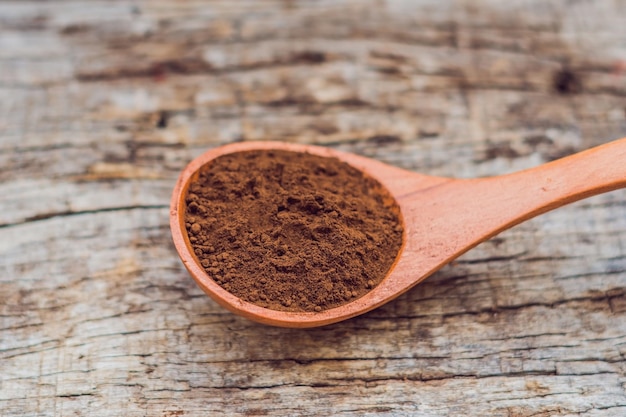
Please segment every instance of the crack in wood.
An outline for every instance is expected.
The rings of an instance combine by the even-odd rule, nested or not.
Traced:
[[[75,211],[68,211],[44,213],[28,217],[21,221],[13,223],[8,223],[0,224],[0,229],[4,228],[15,227],[34,222],[37,222],[62,217],[60,218],[78,216],[110,212],[137,210],[141,210],[164,209],[170,207],[167,205],[134,205],[132,206],[108,207],[89,210]]]

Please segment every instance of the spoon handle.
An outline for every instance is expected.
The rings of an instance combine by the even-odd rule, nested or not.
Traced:
[[[626,138],[622,138],[570,156],[529,169],[515,173],[485,180],[484,185],[492,187],[499,200],[506,205],[511,217],[511,221],[518,223],[538,215],[570,203],[599,194],[626,187]]]
[[[424,259],[432,258],[440,259],[442,264],[458,256],[482,242],[511,227],[538,215],[581,199],[620,188],[626,187],[626,137],[537,167],[505,175],[481,179],[451,180],[431,188],[428,199],[422,200],[417,196],[403,203],[409,206],[407,223],[420,224],[411,233],[417,243],[411,246],[411,252],[416,258],[416,264],[428,264]],[[419,271],[428,274],[430,270]]]

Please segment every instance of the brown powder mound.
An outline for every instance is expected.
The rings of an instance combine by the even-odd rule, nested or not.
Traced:
[[[303,153],[258,150],[229,154],[217,158],[202,168],[197,179],[190,184],[186,198],[187,206],[185,216],[187,232],[196,256],[211,278],[223,288],[242,299],[270,309],[288,311],[320,311],[339,306],[362,296],[382,280],[393,263],[402,243],[402,229],[398,207],[380,183],[340,160]]]

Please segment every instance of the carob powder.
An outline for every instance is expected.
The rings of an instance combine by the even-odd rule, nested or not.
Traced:
[[[274,150],[256,150],[223,155],[205,165],[189,186],[186,198],[185,218],[187,233],[197,259],[210,277],[227,291],[246,301],[275,310],[312,312],[337,307],[365,294],[382,280],[393,263],[401,246],[403,230],[397,203],[377,181],[338,159],[303,153]]]

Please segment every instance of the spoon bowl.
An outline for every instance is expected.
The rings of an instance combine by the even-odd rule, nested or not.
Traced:
[[[276,326],[301,328],[326,325],[356,316],[376,308],[405,292],[454,259],[498,233],[535,216],[581,199],[620,188],[626,187],[626,137],[537,167],[507,175],[476,179],[456,179],[424,175],[388,165],[372,159],[323,147],[277,142],[244,142],[227,145],[210,150],[192,161],[182,172],[173,191],[170,212],[170,225],[174,244],[186,268],[200,287],[219,304],[231,311],[254,321]],[[318,312],[293,312],[273,310],[244,301],[224,289],[211,278],[197,260],[186,232],[184,218],[186,207],[185,197],[189,186],[198,176],[201,167],[222,155],[252,150],[280,150],[308,153],[325,157],[335,157],[366,173],[384,186],[395,199],[400,209],[404,227],[403,244],[394,263],[381,283],[363,296],[338,307]]]

